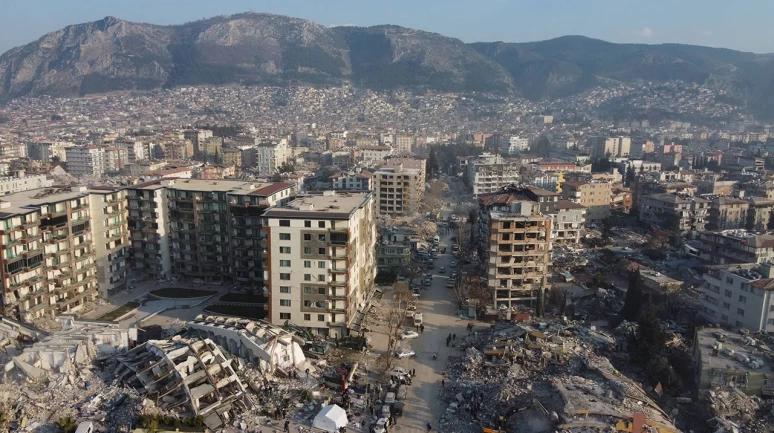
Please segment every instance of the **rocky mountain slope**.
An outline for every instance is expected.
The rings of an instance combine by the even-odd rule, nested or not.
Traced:
[[[202,84],[297,84],[328,85],[348,81],[359,86],[380,89],[403,87],[425,88],[446,91],[479,91],[518,94],[531,98],[558,97],[574,94],[609,80],[628,82],[639,80],[656,81],[676,79],[710,84],[729,91],[733,96],[746,100],[755,112],[774,114],[774,55],[674,44],[655,45],[615,44],[574,35],[532,43],[466,43],[437,34],[394,26],[328,28],[307,20],[267,14],[248,13],[171,26],[127,22],[110,17],[95,22],[75,25],[48,34],[36,41],[0,55],[0,100],[26,95],[78,95],[125,89],[144,89]]]

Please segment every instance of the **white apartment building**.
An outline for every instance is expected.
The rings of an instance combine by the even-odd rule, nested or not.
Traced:
[[[274,175],[281,166],[289,161],[292,152],[286,139],[282,139],[278,141],[265,141],[256,146],[256,167],[260,176],[269,176]]]
[[[508,141],[507,145],[507,149],[505,149],[508,154],[518,154],[529,149],[530,145],[530,139],[517,136],[511,136]]]
[[[373,174],[367,171],[363,171],[359,169],[355,169],[355,171],[343,172],[332,176],[330,179],[333,189],[337,191],[371,191],[374,189],[373,182]]]
[[[600,158],[604,158],[609,155],[612,157],[628,157],[631,152],[631,137],[610,137],[609,138],[593,137],[589,139],[592,149],[592,158],[596,159]]]
[[[375,249],[377,232],[372,228],[376,222],[376,207],[372,192],[346,193],[327,191],[319,194],[300,196],[284,205],[268,209],[263,215],[267,261],[264,268],[264,279],[269,295],[269,320],[275,324],[283,324],[287,321],[320,335],[345,336],[358,313],[364,308],[367,297],[374,287],[376,268]]]
[[[579,204],[569,200],[560,200],[555,203],[555,213],[549,215],[553,218],[552,231],[552,241],[554,245],[575,245],[581,243],[581,233],[585,227],[587,210],[585,206]]]
[[[472,187],[475,198],[484,194],[491,193],[500,191],[503,187],[521,182],[519,173],[521,165],[506,160],[499,155],[485,153],[479,156],[471,158],[468,162],[467,167],[467,176],[469,183]]]
[[[774,332],[774,282],[771,263],[751,264],[712,266],[703,276],[705,282],[701,288],[701,301],[700,314],[706,319],[712,323],[748,329],[752,332]]]
[[[361,149],[361,158],[363,163],[367,165],[384,162],[382,161],[393,153],[393,149],[389,146],[366,146]]]
[[[0,196],[35,189],[49,187],[53,184],[53,180],[48,179],[45,175],[26,175],[24,171],[20,170],[12,177],[4,177],[0,178]]]
[[[107,167],[104,147],[90,145],[86,146],[77,146],[66,149],[67,169],[70,174],[76,177],[89,176],[99,177],[107,172]]]

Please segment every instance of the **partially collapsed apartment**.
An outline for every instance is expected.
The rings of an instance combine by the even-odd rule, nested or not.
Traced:
[[[202,416],[206,425],[214,429],[228,421],[228,412],[236,402],[242,399],[245,389],[232,366],[232,360],[225,357],[219,348],[212,340],[188,339],[176,335],[172,340],[150,340],[117,357],[120,365],[116,372],[117,378],[143,390],[148,397],[154,399],[162,409],[189,412],[194,416]]]

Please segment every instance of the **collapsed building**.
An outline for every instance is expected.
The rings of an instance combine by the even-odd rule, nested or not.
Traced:
[[[634,426],[647,427],[643,431],[666,433],[678,432],[671,419],[639,384],[622,375],[612,366],[607,358],[597,354],[595,349],[606,350],[616,341],[608,335],[590,328],[575,327],[567,324],[551,324],[541,330],[509,324],[499,324],[462,339],[464,354],[448,363],[448,380],[441,391],[441,398],[449,405],[441,420],[442,432],[469,432],[488,427],[516,433],[571,432],[635,431]]]
[[[245,390],[232,365],[232,360],[225,357],[216,344],[210,339],[187,339],[176,335],[172,340],[153,340],[146,342],[123,354],[117,356],[119,366],[115,373],[118,381],[125,381],[143,391],[147,397],[154,399],[162,410],[177,410],[185,413],[187,408],[193,416],[203,416],[205,424],[211,428],[216,428],[228,421],[228,412],[237,404],[245,405],[242,400]]]
[[[306,359],[301,346],[304,342],[302,338],[282,328],[268,322],[217,316],[208,316],[200,315],[194,320],[187,323],[187,328],[191,333],[214,341],[233,355],[244,359],[262,372],[270,374],[279,373],[289,377],[292,371],[297,369],[305,364]]]
[[[14,326],[13,321],[3,321],[3,328],[16,338],[25,337],[36,342],[21,349],[11,346],[5,346],[6,363],[4,373],[17,374],[29,380],[43,382],[53,379],[60,375],[72,375],[78,373],[83,367],[90,366],[96,358],[109,355],[128,349],[130,344],[137,339],[136,328],[120,329],[116,323],[82,320],[78,320],[68,314],[56,317],[63,329],[49,334],[27,326]]]

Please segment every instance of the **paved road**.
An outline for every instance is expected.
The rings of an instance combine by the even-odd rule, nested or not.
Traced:
[[[410,348],[418,354],[416,358],[398,361],[397,365],[410,369],[416,369],[416,376],[408,389],[405,416],[399,419],[396,431],[403,433],[425,432],[428,421],[435,428],[442,413],[447,408],[439,399],[437,394],[441,386],[442,373],[445,368],[448,357],[459,353],[456,348],[446,346],[446,339],[449,334],[455,333],[459,336],[466,332],[467,320],[459,319],[456,315],[458,307],[453,290],[444,288],[451,272],[449,265],[453,258],[451,254],[443,254],[436,260],[432,286],[427,290],[423,290],[417,311],[422,312],[426,330],[416,340],[404,340],[401,346]],[[447,247],[447,252],[451,253],[451,235],[442,236],[441,247]],[[445,274],[437,273],[442,265],[447,269]],[[438,360],[432,360],[433,351],[438,353]]]

